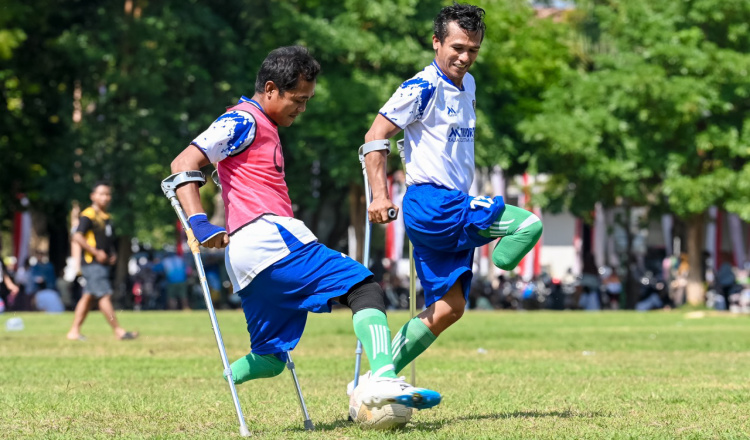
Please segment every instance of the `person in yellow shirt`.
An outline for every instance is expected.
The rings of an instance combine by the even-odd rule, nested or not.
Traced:
[[[81,246],[82,250],[81,272],[85,281],[81,298],[76,305],[73,324],[67,335],[68,340],[83,340],[87,339],[81,334],[81,327],[95,299],[98,301],[99,310],[104,314],[116,337],[121,340],[132,340],[138,336],[138,332],[130,332],[121,327],[115,315],[114,308],[111,301],[112,287],[110,281],[110,269],[116,263],[117,257],[114,244],[115,240],[111,217],[107,210],[111,200],[111,187],[106,182],[98,182],[93,186],[91,197],[92,205],[81,213],[78,227],[73,236],[73,241]]]

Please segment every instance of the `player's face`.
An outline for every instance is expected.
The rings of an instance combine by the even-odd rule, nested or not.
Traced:
[[[435,58],[438,65],[445,75],[457,86],[461,86],[464,75],[468,72],[469,68],[476,59],[481,46],[482,32],[468,32],[464,30],[454,21],[448,23],[448,33],[442,44],[435,35],[433,38],[433,47],[436,52]]]
[[[109,206],[111,199],[111,190],[109,186],[105,185],[98,185],[91,194],[91,198],[92,202],[97,208],[101,209],[105,209]]]
[[[281,126],[287,127],[291,125],[299,114],[305,112],[307,103],[314,95],[316,81],[307,81],[301,78],[294,89],[288,90],[282,94],[278,93],[278,89],[274,89],[270,94],[266,105],[264,105],[264,110],[272,120]]]

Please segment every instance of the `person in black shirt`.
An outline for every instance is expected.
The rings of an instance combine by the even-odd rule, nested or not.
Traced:
[[[79,225],[73,237],[73,241],[81,246],[82,250],[81,272],[85,281],[82,296],[76,307],[73,324],[66,337],[71,340],[86,340],[80,330],[95,298],[98,300],[99,310],[104,314],[118,339],[123,340],[136,339],[138,332],[129,332],[120,326],[117,320],[111,300],[112,289],[110,281],[110,271],[117,259],[114,245],[115,239],[110,215],[107,211],[111,198],[111,188],[107,183],[98,182],[94,185],[91,195],[92,205],[81,212]]]

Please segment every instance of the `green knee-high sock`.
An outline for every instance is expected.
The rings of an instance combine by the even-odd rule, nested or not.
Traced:
[[[523,258],[535,245],[541,236],[543,231],[542,223],[536,215],[530,212],[512,205],[506,205],[505,210],[488,229],[480,232],[480,234],[489,237],[500,237],[493,252],[493,263],[501,269],[510,271],[515,268]]]
[[[392,342],[393,358],[396,374],[404,368],[429,347],[437,338],[424,323],[419,317],[415,317],[406,323],[395,336]]]
[[[373,377],[386,377],[395,378],[392,354],[390,345],[391,335],[386,316],[383,312],[376,309],[365,309],[358,312],[353,315],[353,324],[355,333],[357,337],[361,342],[365,352],[368,357]]]
[[[282,372],[286,364],[273,354],[263,355],[259,355],[250,353],[231,364],[232,377],[235,384],[240,384],[253,379],[262,378],[267,378],[277,376]],[[224,375],[225,380],[228,378]]]

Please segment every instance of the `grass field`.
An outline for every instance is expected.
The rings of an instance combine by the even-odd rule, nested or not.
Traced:
[[[389,433],[364,431],[346,421],[348,402],[344,391],[353,374],[354,340],[349,312],[337,311],[330,315],[310,315],[307,332],[294,353],[300,382],[316,431],[305,433],[290,374],[239,385],[238,390],[247,421],[255,438],[340,439],[371,438],[436,439],[745,439],[750,438],[750,322],[747,316],[679,312],[649,313],[616,312],[604,313],[555,312],[525,313],[469,312],[417,361],[417,384],[438,390],[444,395],[441,406],[417,413],[405,430]],[[142,337],[135,341],[116,341],[100,313],[94,311],[84,327],[88,342],[70,342],[64,338],[73,315],[0,314],[0,324],[13,316],[22,316],[26,329],[19,332],[0,331],[0,437],[5,439],[174,438],[218,439],[240,438],[229,391],[221,376],[221,364],[206,312],[121,312],[118,317],[127,328],[140,330]],[[249,342],[241,312],[218,312],[230,362],[248,352]],[[393,332],[409,317],[403,312],[389,314]]]

